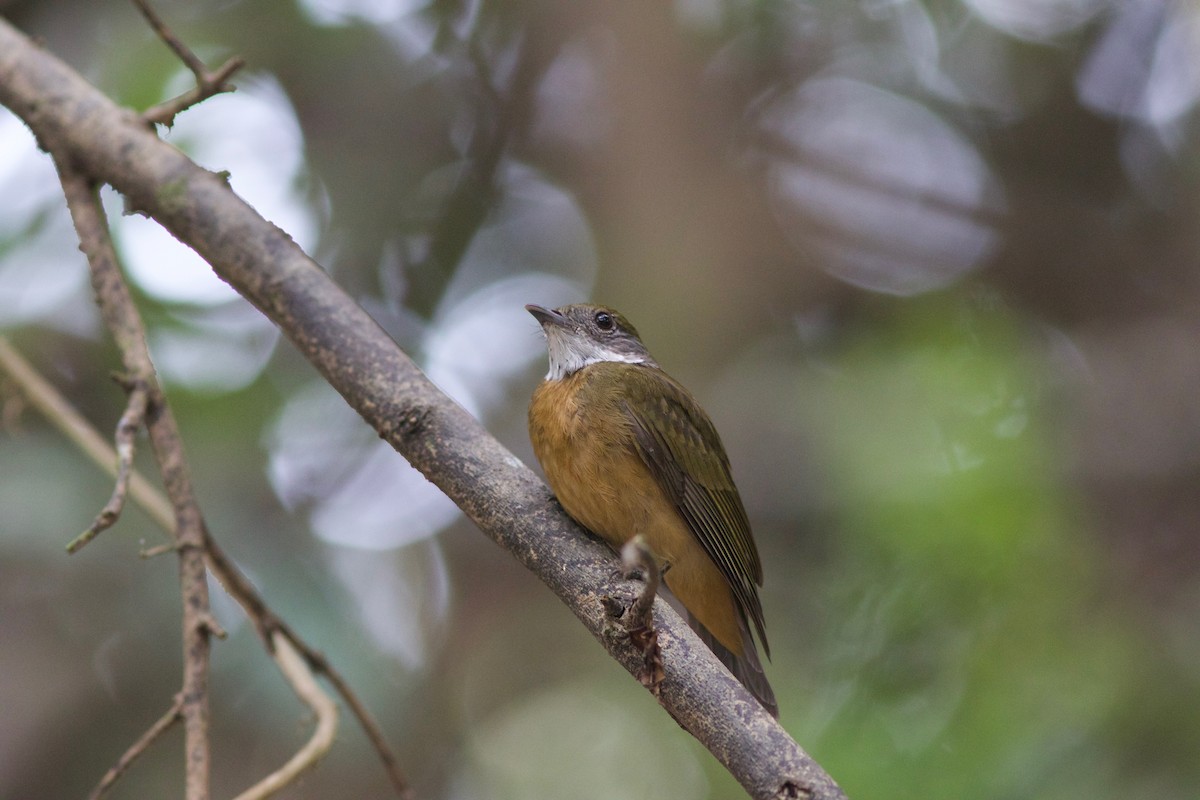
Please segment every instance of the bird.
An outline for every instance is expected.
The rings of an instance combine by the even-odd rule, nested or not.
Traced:
[[[772,716],[778,717],[778,704],[764,673],[751,627],[768,659],[770,654],[758,590],[763,580],[762,565],[723,444],[712,421],[687,389],[663,370],[648,351],[635,327],[618,311],[602,305],[575,304],[553,309],[531,304],[524,307],[539,322],[547,342],[550,369],[533,394],[528,413],[530,440],[552,491],[568,515],[616,549],[640,534],[658,563],[668,590],[685,609],[688,623],[707,646]]]

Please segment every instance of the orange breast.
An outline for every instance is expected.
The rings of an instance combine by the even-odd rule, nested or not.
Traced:
[[[728,584],[638,454],[631,424],[621,406],[621,395],[610,386],[595,385],[596,367],[587,367],[559,381],[545,381],[535,390],[529,412],[530,437],[535,453],[558,500],[571,517],[617,548],[640,532],[658,558],[670,565],[664,579],[674,595],[731,653],[742,655],[743,645],[735,604]]]
[[[559,501],[572,517],[617,548],[645,526],[646,518],[660,491],[633,448],[632,433],[618,408],[597,408],[595,393],[588,385],[587,370],[582,370],[562,380],[543,382],[535,392],[530,409],[530,434],[534,450]]]

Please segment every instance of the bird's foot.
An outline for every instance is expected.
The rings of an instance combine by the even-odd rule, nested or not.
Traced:
[[[660,582],[663,571],[659,566],[655,556],[646,543],[644,537],[639,534],[626,542],[621,551],[624,578],[632,580],[636,574],[645,584],[641,593],[627,614],[629,620],[635,624],[642,624],[646,627],[650,627],[650,613]]]
[[[645,582],[642,591],[620,617],[620,623],[626,630],[631,640],[643,655],[644,665],[638,677],[640,682],[656,695],[660,684],[665,676],[656,631],[653,626],[652,609],[665,566],[661,569],[655,557],[642,536],[637,535],[624,545],[621,552],[625,579],[632,579],[636,575]]]

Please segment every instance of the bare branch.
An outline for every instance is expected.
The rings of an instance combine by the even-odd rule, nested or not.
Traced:
[[[204,527],[186,466],[177,426],[158,384],[141,321],[120,271],[95,183],[58,156],[55,161],[74,224],[90,268],[93,286],[102,316],[122,354],[125,369],[133,383],[144,387],[147,397],[146,423],[165,487],[173,509],[175,538],[179,557],[180,590],[183,602],[183,649],[182,714],[185,730],[185,795],[188,800],[207,800],[209,794],[210,760],[208,684],[211,624],[206,567],[204,560]]]
[[[111,497],[88,529],[67,545],[67,553],[75,553],[101,532],[112,526],[118,519],[124,506],[132,472],[136,435],[143,424],[147,407],[148,395],[144,386],[134,382],[131,387],[127,407],[119,420],[115,435],[117,460],[116,484]]]
[[[141,116],[148,123],[160,123],[170,128],[176,115],[215,94],[234,91],[235,87],[226,82],[245,64],[241,57],[232,57],[216,70],[210,72],[207,67],[166,24],[147,0],[132,0],[154,31],[193,73],[197,82],[196,87],[177,97],[146,110]]]
[[[173,125],[175,117],[180,113],[217,94],[235,91],[236,87],[227,83],[228,79],[244,66],[244,59],[236,56],[230,58],[214,72],[206,74],[203,80],[195,87],[176,97],[153,106],[141,113],[142,119],[151,124],[161,124],[169,128]]]
[[[89,795],[87,800],[100,800],[123,775],[137,758],[159,737],[181,718],[182,696],[177,694],[167,712],[161,717],[135,742],[129,748],[107,772]]]

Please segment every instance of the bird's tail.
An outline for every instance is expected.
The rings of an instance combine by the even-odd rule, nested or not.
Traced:
[[[778,718],[779,711],[774,693],[766,678],[756,647],[744,618],[739,615],[739,627],[742,639],[743,653],[740,657],[723,646],[692,614],[687,613],[687,620],[689,624],[706,645],[773,717]]]

